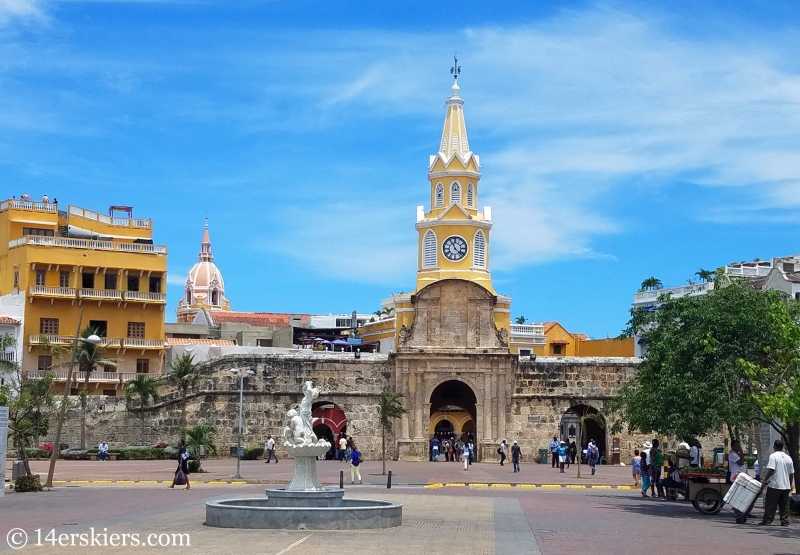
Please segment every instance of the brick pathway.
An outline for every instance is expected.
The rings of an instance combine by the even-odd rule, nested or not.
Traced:
[[[39,494],[8,494],[0,504],[0,550],[4,549],[7,530],[18,526],[32,533],[30,541],[36,543],[35,528],[57,528],[57,533],[81,533],[93,526],[97,532],[155,534],[188,533],[193,547],[210,554],[264,553],[268,555],[310,555],[353,552],[361,554],[451,554],[465,551],[472,555],[592,555],[600,553],[666,555],[690,551],[769,555],[798,553],[800,522],[788,527],[737,526],[729,515],[702,517],[687,503],[667,503],[639,497],[634,492],[587,490],[558,490],[449,487],[436,489],[410,488],[388,490],[376,487],[351,488],[347,496],[391,499],[404,503],[404,526],[395,529],[357,532],[322,532],[213,529],[203,526],[205,499],[264,496],[263,487],[249,485],[220,487],[205,485],[189,491],[173,491],[161,486],[109,486],[77,485]],[[29,546],[19,552],[35,549],[36,553],[59,553],[68,548],[47,546],[35,548]],[[106,552],[143,552],[141,548],[102,549]]]

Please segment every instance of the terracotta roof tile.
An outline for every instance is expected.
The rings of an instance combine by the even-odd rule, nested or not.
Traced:
[[[277,328],[289,326],[289,318],[296,314],[280,313],[253,312],[216,311],[208,311],[213,321],[213,325],[218,325],[221,323],[234,323],[247,324],[258,327],[273,327]],[[301,315],[303,325],[305,325],[310,315]]]
[[[555,339],[549,342],[552,344],[562,345],[566,345],[570,344],[570,342],[566,340],[562,339]]]
[[[202,338],[168,338],[165,340],[167,345],[171,346],[194,345],[204,345],[227,346],[235,346],[236,342],[232,340],[212,339]]]
[[[0,324],[19,324],[20,320],[11,317],[5,316],[0,316]]]
[[[586,341],[590,339],[588,335],[583,333],[571,333],[572,336],[581,341]]]
[[[543,324],[544,328],[544,332],[546,333],[556,325],[558,325],[558,322],[554,321],[550,322],[544,322]]]

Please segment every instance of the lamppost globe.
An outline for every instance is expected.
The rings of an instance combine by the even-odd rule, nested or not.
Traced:
[[[87,343],[94,345],[98,345],[102,343],[102,339],[97,335],[93,334],[83,339],[84,342]]]

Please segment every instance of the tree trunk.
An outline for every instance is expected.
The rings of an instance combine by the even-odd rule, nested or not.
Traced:
[[[794,465],[795,469],[800,468],[798,465],[798,450],[800,447],[800,422],[792,422],[786,424],[786,449]],[[795,478],[795,492],[797,492],[797,481]],[[763,469],[762,473],[766,471]]]
[[[382,425],[382,475],[386,475],[386,463],[385,465],[386,457],[386,450],[385,437],[386,429],[385,425]]]

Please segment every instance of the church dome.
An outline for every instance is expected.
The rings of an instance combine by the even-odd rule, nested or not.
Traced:
[[[228,309],[229,303],[226,297],[224,280],[221,272],[213,261],[208,223],[206,222],[197,263],[191,269],[186,280],[184,297],[179,304],[179,313],[183,307],[203,307]]]

